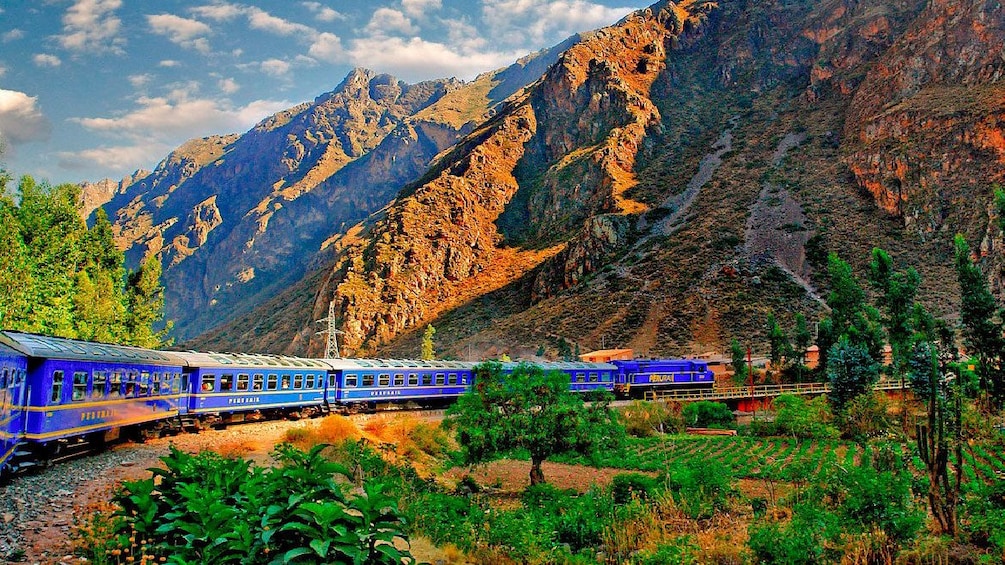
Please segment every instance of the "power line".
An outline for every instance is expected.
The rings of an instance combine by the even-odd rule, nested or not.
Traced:
[[[328,317],[316,321],[316,323],[327,323],[327,329],[316,332],[316,335],[327,334],[326,344],[324,358],[332,359],[333,358],[337,359],[341,358],[338,347],[337,338],[337,334],[344,334],[343,331],[336,329],[335,305],[334,300],[329,302]]]

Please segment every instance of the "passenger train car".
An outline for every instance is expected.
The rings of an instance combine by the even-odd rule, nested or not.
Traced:
[[[476,362],[360,359],[311,359],[274,355],[157,351],[142,348],[102,344],[0,330],[0,475],[23,466],[50,461],[77,447],[97,444],[126,435],[142,440],[148,436],[264,418],[305,417],[329,413],[376,409],[387,405],[440,406],[451,402],[474,386]],[[690,360],[539,363],[543,369],[560,371],[568,376],[570,389],[579,392],[602,390],[618,392],[626,396],[657,387],[712,387],[712,374],[703,362]],[[503,362],[503,373],[512,372],[519,364]]]

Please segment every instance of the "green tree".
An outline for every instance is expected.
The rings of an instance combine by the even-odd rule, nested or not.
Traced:
[[[836,340],[846,335],[851,343],[863,345],[877,363],[881,360],[884,337],[879,320],[880,316],[878,310],[868,304],[865,299],[865,293],[848,263],[840,259],[836,253],[831,253],[828,258],[828,271],[830,279],[831,290],[826,303],[831,308],[832,336]]]
[[[614,445],[623,439],[624,431],[609,406],[610,396],[605,394],[589,405],[580,394],[570,392],[568,376],[558,371],[545,372],[540,366],[521,363],[509,374],[505,374],[499,362],[486,362],[476,366],[476,384],[447,410],[447,422],[455,429],[466,461],[470,464],[487,461],[517,449],[527,449],[531,458],[530,483],[535,485],[545,482],[541,464],[550,456],[569,451],[587,454],[601,447]]]
[[[10,195],[0,192],[0,327],[12,329],[28,328],[30,316],[34,309],[29,307],[33,303],[32,292],[34,285],[31,262],[27,248],[21,235],[20,223],[17,216],[17,207]]]
[[[154,326],[164,318],[164,304],[163,287],[160,282],[161,266],[159,258],[155,255],[150,255],[142,264],[138,271],[130,273],[127,288],[128,312],[127,316],[128,342],[132,345],[155,348],[165,344],[165,337],[172,327],[172,323],[168,321],[160,331],[156,330]]]
[[[955,241],[956,270],[961,293],[960,317],[962,324],[962,337],[967,348],[978,360],[977,368],[981,388],[989,397],[990,404],[1000,407],[1005,397],[1005,368],[1003,368],[1003,355],[1005,355],[1005,339],[1003,335],[1002,311],[998,307],[988,288],[987,280],[978,265],[971,260],[969,247],[962,234],[957,234]]]
[[[829,398],[836,412],[842,412],[848,402],[860,395],[870,391],[873,384],[879,379],[879,366],[863,344],[853,343],[847,336],[843,336],[831,349],[828,356],[827,374],[831,387]]]
[[[746,360],[746,351],[734,337],[730,344],[731,364],[734,371],[733,379],[735,384],[740,385],[747,385],[748,371]]]
[[[801,313],[795,315],[795,327],[792,338],[794,348],[796,357],[798,379],[801,383],[803,379],[803,373],[806,362],[806,356],[807,350],[812,342],[813,337],[807,326],[807,322],[805,316]]]
[[[558,347],[558,354],[559,358],[563,361],[571,361],[572,352],[571,347],[566,339],[563,337],[559,338]]]
[[[431,360],[435,359],[433,337],[436,331],[436,330],[430,323],[424,331],[421,344],[421,354],[420,358],[423,360]]]
[[[772,368],[776,371],[781,371],[786,361],[786,357],[790,355],[791,346],[787,334],[781,327],[777,321],[773,312],[769,312],[766,325],[768,331],[770,358]]]
[[[917,310],[916,297],[921,278],[915,269],[909,268],[905,271],[899,272],[894,270],[892,260],[888,253],[879,248],[873,248],[869,270],[869,280],[879,292],[878,302],[883,314],[882,319],[891,348],[891,358],[894,377],[903,377],[912,345],[916,316],[922,314]]]

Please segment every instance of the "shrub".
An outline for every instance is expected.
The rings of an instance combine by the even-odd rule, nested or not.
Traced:
[[[276,449],[278,467],[262,470],[241,459],[226,459],[208,452],[194,457],[174,449],[162,459],[165,469],[154,469],[151,479],[127,482],[113,500],[119,506],[118,539],[143,540],[140,550],[149,561],[159,556],[177,563],[220,563],[263,564],[275,561],[363,562],[388,565],[414,562],[408,551],[397,550],[394,540],[407,540],[402,530],[403,524],[394,500],[386,496],[382,484],[367,481],[361,495],[347,497],[336,478],[345,476],[344,467],[327,461],[322,455],[323,445],[304,453],[288,445]]]
[[[733,486],[734,478],[730,470],[721,461],[713,460],[688,459],[684,465],[671,470],[667,482],[679,507],[692,519],[704,519],[712,517],[715,513],[727,510],[738,493]]]
[[[683,417],[687,426],[694,427],[720,427],[726,428],[734,426],[734,417],[732,412],[726,404],[708,401],[698,401],[684,405],[683,412]]]
[[[670,542],[661,544],[651,550],[643,551],[634,556],[630,561],[631,565],[665,565],[669,564],[690,565],[699,563],[697,556],[701,549],[690,536],[682,536]]]
[[[672,419],[672,414],[668,404],[635,400],[620,411],[619,415],[627,433],[635,437],[651,437],[661,433],[679,431]]]
[[[800,396],[788,394],[777,397],[772,403],[776,411],[774,422],[769,429],[772,434],[792,436],[798,438],[816,438],[821,439],[836,438],[839,434],[837,429],[830,425],[832,417],[825,397],[817,397],[809,401]]]
[[[641,500],[648,500],[658,492],[659,484],[658,480],[650,476],[639,473],[623,473],[613,477],[611,486],[611,490],[615,503],[620,504],[624,504],[633,498],[637,498]]]
[[[796,505],[793,511],[792,520],[786,524],[771,520],[755,521],[748,529],[749,536],[748,545],[753,552],[757,562],[790,565],[808,565],[825,562],[829,552],[827,546],[828,540],[837,536],[839,529],[837,516],[820,506],[813,504]]]
[[[409,438],[421,452],[434,457],[438,457],[444,454],[450,447],[450,436],[439,426],[435,426],[425,423],[420,423],[413,428],[409,436]]]
[[[880,393],[869,392],[858,396],[847,403],[845,411],[841,419],[841,426],[844,433],[848,438],[858,441],[864,441],[884,435],[889,430],[890,424],[888,413],[889,401]]]

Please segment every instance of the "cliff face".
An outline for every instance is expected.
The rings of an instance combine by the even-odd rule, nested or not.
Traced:
[[[788,326],[797,312],[818,317],[827,288],[826,255],[834,250],[861,272],[874,245],[889,250],[901,267],[916,266],[923,276],[922,300],[939,315],[954,316],[959,303],[951,261],[953,233],[966,233],[1001,289],[1005,246],[990,203],[992,182],[1004,183],[1005,15],[999,2],[984,0],[740,0],[733,2],[661,2],[568,45],[540,81],[484,119],[460,119],[462,101],[422,110],[430,122],[472,128],[382,212],[330,241],[333,260],[267,306],[199,342],[200,346],[320,353],[310,321],[324,316],[332,299],[350,352],[416,356],[422,326],[435,324],[440,355],[554,352],[560,337],[587,349],[629,345],[644,354],[685,354],[721,348],[734,336],[758,346],[769,310]],[[245,337],[238,329],[267,318],[272,329],[286,319],[283,331],[268,329]],[[313,295],[312,308],[288,306]]]
[[[154,172],[127,185],[105,206],[112,218],[118,242],[133,265],[152,252],[163,258],[167,316],[175,320],[175,336],[186,339],[247,310],[299,278],[327,240],[387,204],[401,187],[421,175],[438,153],[451,146],[503,98],[522,87],[520,71],[540,69],[558,52],[542,52],[506,69],[487,74],[469,84],[447,79],[413,85],[357,68],[334,91],[266,119],[246,134],[190,141],[167,157]]]

